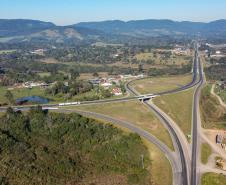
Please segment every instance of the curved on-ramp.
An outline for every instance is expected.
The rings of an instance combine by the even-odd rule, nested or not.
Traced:
[[[56,110],[62,112],[75,112],[84,116],[92,117],[93,118],[103,120],[109,122],[113,124],[118,125],[131,131],[138,134],[140,136],[144,138],[148,141],[152,143],[162,151],[169,161],[171,165],[173,173],[173,184],[176,185],[181,185],[181,167],[178,163],[178,159],[174,151],[173,153],[167,146],[154,136],[145,130],[135,126],[131,123],[126,121],[122,121],[102,114],[86,111],[66,109],[59,109],[61,110]]]

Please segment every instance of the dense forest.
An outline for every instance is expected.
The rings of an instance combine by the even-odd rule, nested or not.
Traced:
[[[214,65],[210,67],[205,70],[206,75],[209,80],[224,80],[225,82],[226,78],[226,65]]]
[[[70,184],[82,185],[83,184],[98,184],[98,182],[108,182],[112,185],[111,180],[116,181],[121,184],[141,184],[139,185],[149,184],[150,180],[150,174],[148,170],[150,165],[149,154],[141,139],[138,135],[124,133],[120,130],[108,124],[103,124],[95,120],[87,118],[77,114],[71,114],[51,113],[43,111],[38,107],[27,113],[15,112],[9,107],[5,115],[1,116],[0,121],[0,184]]]

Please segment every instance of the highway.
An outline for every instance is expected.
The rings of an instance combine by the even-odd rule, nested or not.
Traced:
[[[143,130],[138,128],[127,122],[120,121],[107,116],[89,112],[75,111],[77,112],[86,115],[106,120],[127,128],[145,138],[149,141],[153,143],[161,149],[165,153],[167,157],[170,161],[174,172],[174,184],[179,185],[189,185],[191,182],[191,185],[197,185],[197,155],[197,138],[198,140],[197,131],[197,124],[199,116],[197,112],[199,108],[199,97],[200,93],[203,83],[203,76],[202,67],[200,62],[198,58],[198,47],[196,46],[194,61],[193,70],[193,76],[192,81],[188,84],[180,88],[164,92],[153,94],[154,96],[170,94],[180,92],[196,86],[197,85],[194,96],[193,115],[192,140],[192,160],[190,165],[190,160],[187,148],[186,148],[183,136],[179,133],[178,128],[172,122],[167,115],[162,112],[155,106],[153,104],[146,100],[143,101],[144,104],[151,109],[168,130],[172,138],[176,152],[176,155],[171,152],[167,147],[156,138],[149,133]],[[89,101],[81,102],[80,106],[81,105],[99,104],[117,102],[128,101],[141,98],[145,95],[139,95],[135,90],[130,87],[130,84],[134,81],[130,81],[126,86],[127,91],[135,96],[115,99],[100,100],[94,101]],[[27,110],[38,105],[31,106],[13,106],[19,110]],[[47,104],[41,106],[45,107],[59,107],[59,104]],[[0,111],[5,111],[7,107],[1,107]],[[71,111],[66,109],[65,110],[61,109],[60,111]],[[181,162],[178,165],[178,160]]]
[[[83,101],[79,103],[82,105],[100,104],[107,103],[120,102],[134,100],[144,97],[146,95],[138,95],[138,94],[135,90],[128,86],[135,80],[133,80],[129,82],[125,86],[128,93],[135,95],[133,96],[125,97],[112,99],[108,99],[89,101]],[[188,84],[179,88],[172,90],[157,93],[149,94],[153,96],[158,96],[163,95],[175,93],[191,88],[198,84],[198,82],[196,82],[197,78],[197,73],[196,73],[198,66],[197,68],[197,64],[194,59],[193,72],[193,77],[192,81]],[[26,110],[38,106],[36,105],[29,105],[25,106],[12,106],[12,108],[15,108],[19,110]],[[59,107],[59,104],[41,104],[42,107]],[[6,110],[8,108],[6,107],[0,107],[0,113],[2,110],[2,112]]]
[[[175,148],[179,154],[181,163],[181,167],[182,171],[181,174],[182,178],[181,184],[184,185],[189,185],[190,183],[190,171],[191,167],[190,166],[189,149],[185,147],[185,143],[187,143],[184,139],[182,135],[183,134],[179,134],[178,128],[175,128],[174,124],[173,124],[167,116],[167,115],[162,113],[159,109],[148,101],[144,101],[144,104],[150,108],[166,127],[170,134],[173,140],[174,144],[176,144]],[[198,81],[198,75],[196,74],[200,73],[201,69],[200,61],[198,59],[198,49],[196,45],[193,69],[193,77],[192,81],[188,84],[182,87],[177,89],[164,92],[155,94],[156,95],[161,95],[170,94],[186,90],[195,86],[200,83],[201,79],[200,77]],[[127,90],[131,93],[137,96],[138,96],[137,92],[129,86],[134,81],[130,81],[126,86]],[[192,169],[194,168],[192,165]]]
[[[198,147],[199,145],[198,130],[199,132],[198,127],[201,125],[200,120],[199,105],[199,101],[201,90],[204,84],[204,80],[202,68],[200,61],[199,62],[199,66],[200,64],[199,70],[199,74],[200,78],[199,83],[195,91],[193,103],[193,114],[192,123],[193,121],[192,128],[192,155],[191,168],[192,166],[191,173],[191,185],[198,185],[199,183],[200,178],[198,174],[199,174],[198,170],[197,169],[197,161],[199,156]],[[197,52],[197,59],[200,60],[198,54]]]

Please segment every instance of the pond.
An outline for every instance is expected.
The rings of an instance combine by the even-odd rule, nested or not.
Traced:
[[[20,104],[19,105],[27,103],[34,103],[41,104],[45,104],[49,103],[49,99],[44,98],[39,96],[29,96],[25,97],[16,99],[16,104]]]

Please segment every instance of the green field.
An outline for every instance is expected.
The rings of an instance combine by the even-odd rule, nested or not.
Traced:
[[[38,96],[49,99],[50,101],[50,103],[56,103],[68,101],[83,101],[88,100],[93,97],[96,96],[96,91],[94,90],[84,93],[76,95],[73,97],[69,99],[66,99],[64,94],[62,94],[60,93],[54,96],[45,93],[45,89],[39,88],[40,87],[35,87],[31,89],[26,88],[14,89],[9,91],[13,94],[15,101],[18,97],[19,98],[30,96]],[[0,87],[0,104],[3,104],[8,103],[8,102],[5,96],[7,89],[6,87]],[[111,97],[112,99],[117,98],[123,97],[123,95],[121,96],[115,96]]]
[[[6,54],[11,53],[17,51],[15,50],[0,50],[0,54]]]
[[[207,164],[208,163],[208,159],[209,157],[212,153],[212,151],[210,147],[207,143],[205,143],[201,145],[201,161],[203,164]]]
[[[37,74],[42,78],[45,77],[48,77],[52,74],[49,72],[41,72]]]
[[[16,89],[10,90],[14,97],[14,99],[20,98],[22,97],[34,95],[39,96],[46,97],[44,93],[44,90],[39,88],[34,88],[30,89],[26,88],[22,88],[20,89]],[[5,87],[0,87],[0,102],[1,104],[5,103],[9,103],[8,102],[6,98],[5,95],[7,91],[7,88]]]
[[[189,89],[189,90],[174,94],[167,95],[155,98],[153,101],[156,105],[172,118],[178,125],[184,133],[187,136],[191,134],[191,125],[192,111],[193,97],[194,89]]]
[[[172,90],[180,87],[191,82],[192,78],[192,76],[190,75],[179,75],[177,76],[171,76],[161,77],[155,78],[157,77],[143,79],[141,80],[137,80],[131,83],[129,85],[142,94],[155,93],[161,92],[169,90]]]
[[[137,101],[129,101],[131,102],[113,103],[109,104],[89,105],[85,106],[73,107],[75,109],[88,111],[95,112],[111,116],[121,120],[128,121],[134,124],[139,127],[144,129],[148,131],[159,139],[163,142],[170,148],[173,150],[173,146],[172,141],[168,132],[165,128],[149,109]]]
[[[53,102],[57,102],[65,100],[63,99],[65,98],[58,96],[54,96],[54,97],[50,95],[45,94],[45,89],[39,88],[40,87],[35,87],[31,89],[26,88],[14,89],[9,91],[13,94],[14,98],[15,99],[20,98],[28,96],[40,96],[49,99]],[[0,104],[8,103],[7,99],[6,99],[5,95],[7,91],[7,88],[5,87],[0,87]]]
[[[226,183],[226,176],[225,176],[221,174],[209,173],[207,173],[203,175],[201,180],[202,184],[200,185],[225,185]]]
[[[156,57],[154,57],[154,53],[152,52],[143,52],[145,53],[140,53],[135,56],[135,57],[138,61],[142,61],[146,62],[146,61],[150,60],[154,61],[154,64],[157,65],[177,65],[181,66],[182,64],[184,65],[188,64],[191,60],[191,56],[180,56],[172,54],[170,58],[164,59],[166,58],[161,58],[161,55],[157,53],[156,52]]]
[[[0,112],[0,118],[5,114],[1,112]]]

